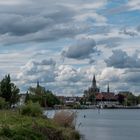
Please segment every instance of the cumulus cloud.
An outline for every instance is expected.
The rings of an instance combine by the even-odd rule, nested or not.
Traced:
[[[62,56],[69,58],[78,59],[82,59],[89,58],[91,54],[95,53],[97,52],[96,45],[95,41],[92,39],[81,39],[80,41],[79,39],[76,43],[76,44],[73,45],[68,47],[67,50],[63,50],[62,52]]]
[[[53,82],[55,79],[55,73],[54,68],[55,70],[55,64],[56,62],[54,60],[50,59],[48,60],[42,60],[41,62],[31,61],[31,60],[26,64],[24,65],[26,66],[21,67],[21,71],[17,76],[18,81],[20,79],[21,79],[26,83],[27,81],[27,83],[31,82],[33,83],[37,81],[38,80],[42,82]]]
[[[134,72],[124,69],[118,69],[111,67],[105,68],[98,70],[94,66],[90,67],[76,68],[70,65],[66,65],[58,64],[52,59],[46,59],[48,60],[43,60],[39,62],[37,61],[29,61],[25,66],[21,68],[21,71],[16,79],[16,82],[25,85],[21,88],[26,87],[25,89],[27,89],[30,85],[34,85],[39,79],[41,85],[46,87],[46,88],[51,90],[57,94],[66,95],[82,95],[84,90],[91,86],[91,82],[94,74],[96,74],[97,84],[100,87],[102,91],[106,91],[106,86],[108,82],[110,83],[110,87],[113,91],[117,90],[117,91],[126,89],[132,91],[137,88],[138,85],[135,83],[139,83],[139,76],[140,78],[139,71],[134,71]]]
[[[104,79],[103,80],[105,79],[109,81],[109,80],[114,81],[118,81],[120,78],[119,79],[120,75],[125,71],[118,69],[116,69],[112,67],[108,68],[103,69],[102,73],[101,71],[100,79]],[[111,73],[111,74],[110,75],[110,73]]]
[[[80,68],[76,68],[70,65],[56,64],[56,62],[52,59],[47,59],[40,61],[35,61],[31,60],[28,62],[22,67],[21,66],[21,71],[20,71],[15,79],[15,80],[18,85],[22,85],[22,90],[23,88],[27,91],[28,87],[34,85],[39,80],[41,85],[46,87],[46,88],[51,90],[58,94],[60,93],[64,95],[69,94],[82,95],[84,90],[85,89],[89,86],[91,85],[91,80],[92,82],[93,75],[95,72],[96,71],[94,67],[89,67],[84,69]]]
[[[125,52],[121,50],[114,50],[112,56],[111,56],[106,60],[105,61],[107,65],[107,66],[112,67],[112,66],[116,68],[140,68],[140,57],[139,59],[138,54],[134,54],[133,56],[130,56]]]

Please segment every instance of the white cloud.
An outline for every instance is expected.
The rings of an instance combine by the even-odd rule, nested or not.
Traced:
[[[140,10],[140,1],[138,0],[129,0],[127,6],[128,4],[129,9],[132,10]]]
[[[117,82],[121,80],[121,77],[124,72],[124,70],[118,69],[112,68],[114,67],[110,67],[108,68],[104,68],[101,73],[99,77],[99,79],[103,82],[110,82],[110,81],[112,82],[116,82],[117,80]]]
[[[100,15],[95,12],[91,11],[92,12],[88,12],[75,16],[75,19],[78,21],[83,21],[92,20],[96,22],[97,22],[98,26],[100,22],[103,26],[103,24],[106,25],[104,24],[108,21],[107,20],[104,16]]]
[[[0,5],[17,5],[27,2],[26,0],[0,0]]]

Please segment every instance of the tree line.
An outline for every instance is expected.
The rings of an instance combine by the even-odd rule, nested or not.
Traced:
[[[10,108],[14,105],[16,104],[20,101],[21,93],[20,95],[20,90],[11,80],[10,74],[6,75],[5,76],[0,82],[0,109],[5,108]],[[25,103],[26,103],[30,101],[34,102],[38,102],[42,107],[52,107],[56,104],[60,104],[60,102],[58,98],[51,92],[53,91],[47,90],[43,87],[38,84],[36,87],[29,87],[29,88],[26,95],[25,99]]]
[[[9,108],[13,105],[17,104],[19,101],[21,96],[20,91],[20,90],[11,80],[10,74],[6,75],[5,76],[0,82],[0,109],[3,108]],[[52,91],[44,89],[46,88],[44,87],[39,85],[39,82],[38,82],[36,87],[29,87],[28,91],[27,91],[25,99],[25,103],[27,103],[30,101],[35,102],[33,103],[37,102],[43,107],[52,107],[57,104],[57,105],[62,103],[60,101],[52,92]],[[125,93],[120,93],[116,96],[118,96],[118,100],[121,105],[130,106],[132,106],[140,104],[140,95],[137,96],[131,93],[132,92],[127,92]],[[92,101],[95,100],[95,96],[94,95],[88,99],[88,101]],[[83,104],[83,102],[85,101],[81,100],[81,104]]]

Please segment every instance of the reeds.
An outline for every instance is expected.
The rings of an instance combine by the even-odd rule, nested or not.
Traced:
[[[75,127],[76,113],[77,112],[71,111],[61,110],[63,111],[57,111],[54,116],[54,118],[53,118],[55,122],[64,127],[73,127],[71,128]]]

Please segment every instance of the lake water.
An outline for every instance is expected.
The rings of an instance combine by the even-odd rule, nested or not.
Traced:
[[[116,109],[100,110],[100,111],[93,109],[89,110],[78,110],[77,116],[77,127],[76,127],[80,132],[81,134],[85,136],[85,140],[140,140],[140,110],[128,109],[130,110],[124,109],[125,110]],[[85,115],[86,117],[83,116]]]

